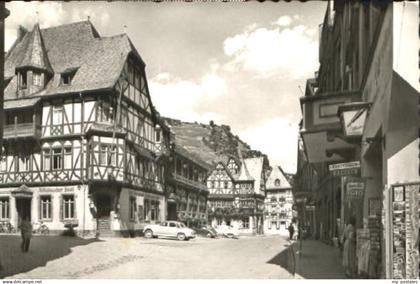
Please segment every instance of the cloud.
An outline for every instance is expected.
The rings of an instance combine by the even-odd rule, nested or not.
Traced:
[[[258,28],[251,31],[244,31],[243,33],[227,38],[224,42],[224,53],[232,59],[225,65],[225,70],[232,71],[246,71],[254,73],[257,77],[266,77],[279,76],[291,79],[300,79],[310,77],[317,68],[318,64],[318,40],[315,34],[316,30],[299,25],[292,28]],[[285,23],[285,20],[280,21],[281,17],[278,21]]]
[[[278,20],[273,23],[274,24],[281,26],[288,26],[290,25],[292,21],[291,17],[287,16],[281,16]]]
[[[105,9],[105,8],[95,5],[95,7],[93,8],[81,8],[77,7],[72,9],[71,16],[71,21],[74,22],[86,20],[89,18],[91,21],[96,23],[103,27],[107,25],[110,19],[110,15],[109,14]]]
[[[241,130],[238,134],[241,139],[245,141],[254,149],[259,150],[268,155],[271,166],[280,165],[287,172],[293,173],[296,171],[297,157],[297,149],[298,129],[298,125],[292,125],[288,119],[281,117],[276,117],[262,123],[259,125]]]
[[[10,16],[6,19],[5,36],[5,49],[8,50],[15,40],[17,36],[17,31],[19,24],[31,30],[38,21],[42,29],[43,28],[49,27],[61,24],[65,15],[62,3],[58,2],[33,2],[13,1],[6,4],[7,9],[10,11]]]
[[[214,99],[225,94],[226,90],[226,84],[223,78],[215,73],[210,73],[203,76],[199,82],[192,81],[176,78],[168,73],[160,73],[149,81],[149,86],[153,102],[160,114],[166,116],[192,122],[196,121],[199,122],[207,123],[211,120],[218,121],[223,121],[224,117],[220,113],[209,111],[197,111],[196,107],[204,101]]]
[[[109,13],[102,7],[96,5],[94,10],[88,7],[84,8],[79,7],[71,9],[67,9],[63,3],[59,2],[32,2],[14,1],[6,3],[6,7],[10,10],[10,16],[6,19],[5,34],[5,50],[9,49],[17,37],[17,30],[20,24],[29,30],[32,30],[33,26],[38,22],[41,28],[46,28],[83,20],[87,20],[87,16],[90,16],[90,20],[101,29],[109,23],[110,17]]]

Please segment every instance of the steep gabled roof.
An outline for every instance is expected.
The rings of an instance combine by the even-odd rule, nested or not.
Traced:
[[[240,169],[240,173],[238,178],[236,179],[239,181],[255,181],[255,180],[250,174],[247,167],[247,164],[243,161],[241,166]]]
[[[281,166],[275,166],[267,179],[266,184],[266,188],[267,190],[274,189],[287,189],[292,188],[292,187],[280,167]],[[276,180],[280,181],[280,185],[276,185]]]
[[[261,179],[263,174],[264,166],[264,157],[256,157],[254,158],[247,158],[243,160],[243,167],[245,164],[245,166],[249,173],[250,177],[252,177],[255,181],[254,183],[255,193],[261,193],[260,191],[260,187]]]
[[[218,161],[209,172],[207,178],[211,176],[217,168],[220,164],[221,165],[223,169],[226,173],[227,175],[231,180],[233,183],[235,180],[235,179],[230,172],[226,165],[221,161],[219,161],[219,163]]]
[[[90,21],[79,22],[45,29],[40,29],[35,27],[34,31],[26,33],[20,40],[13,45],[12,49],[8,52],[5,63],[5,78],[9,77],[13,77],[5,90],[5,100],[12,99],[16,99],[17,78],[15,75],[15,68],[22,62],[26,62],[26,54],[31,42],[31,38],[36,38],[35,35],[40,34],[41,41],[44,46],[49,63],[54,74],[45,89],[35,95],[38,96],[46,96],[64,93],[75,93],[89,91],[109,89],[113,88],[121,73],[124,65],[130,53],[137,58],[144,64],[138,53],[126,34],[118,35],[110,37],[100,37],[98,33]],[[65,85],[60,84],[60,80],[61,74],[67,70],[78,68],[72,80],[71,84]]]
[[[37,23],[34,27],[33,31],[28,34],[29,39],[27,41],[27,47],[23,55],[22,60],[16,67],[16,69],[30,67],[43,70],[51,74],[53,71],[50,64],[41,34],[40,28]]]
[[[185,158],[190,160],[206,170],[210,170],[211,169],[211,165],[202,160],[193,153],[189,151],[184,147],[178,144],[175,144],[175,148],[174,151]]]

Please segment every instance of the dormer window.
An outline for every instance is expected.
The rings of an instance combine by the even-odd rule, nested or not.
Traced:
[[[69,68],[67,69],[61,73],[61,84],[64,85],[69,85],[71,84],[75,74],[78,68]]]
[[[155,131],[155,140],[157,143],[161,142],[161,134],[160,127],[156,126]]]
[[[34,72],[32,77],[33,85],[36,86],[42,87],[42,78],[41,73],[35,72]]]
[[[61,83],[64,85],[70,85],[71,83],[72,78],[71,74],[61,74]]]
[[[20,80],[19,81],[19,89],[26,89],[27,87],[27,72],[25,71],[19,73]]]

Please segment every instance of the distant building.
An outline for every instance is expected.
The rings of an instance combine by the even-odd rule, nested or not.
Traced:
[[[267,234],[283,234],[287,233],[287,228],[292,221],[293,215],[293,208],[294,201],[293,196],[292,187],[282,169],[278,166],[274,166],[266,182],[265,214],[264,215],[264,232]]]
[[[259,234],[263,233],[263,215],[265,192],[265,180],[266,160],[262,157],[242,159],[240,162],[231,156],[225,164],[219,161],[207,179],[207,185],[210,195],[209,194],[208,212],[211,225],[216,226],[224,224],[233,226],[239,229],[241,233],[248,234]]]
[[[184,222],[187,226],[194,227],[198,227],[207,224],[207,213],[206,206],[209,193],[205,183],[210,166],[180,145],[173,143],[171,146],[171,160],[168,166],[168,176],[166,180],[167,206],[167,220],[176,220]]]

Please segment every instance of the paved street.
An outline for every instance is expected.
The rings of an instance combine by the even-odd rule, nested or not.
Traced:
[[[3,269],[0,273],[1,278],[122,278],[171,279],[177,278],[198,279],[288,279],[345,278],[340,263],[338,250],[316,241],[305,241],[302,255],[296,257],[296,273],[294,277],[289,271],[287,249],[289,245],[285,238],[278,236],[242,237],[238,240],[225,238],[215,239],[198,238],[194,240],[181,242],[176,240],[135,238],[131,239],[123,238],[111,238],[96,240],[87,240],[79,238],[49,236],[45,237],[37,236],[32,239],[30,252],[26,254],[21,253],[19,248],[20,242],[19,236],[0,236],[1,258]]]
[[[1,260],[4,268],[2,277],[19,278],[147,278],[151,279],[162,278],[270,278],[294,278],[284,267],[286,262],[285,255],[287,241],[282,237],[242,237],[238,240],[232,239],[210,239],[200,238],[186,242],[173,240],[157,239],[149,240],[142,238],[125,239],[121,238],[112,238],[101,240],[86,240],[78,238],[62,237],[34,237],[31,244],[31,251],[27,254],[22,254],[19,249],[20,238],[16,236],[0,236]]]

